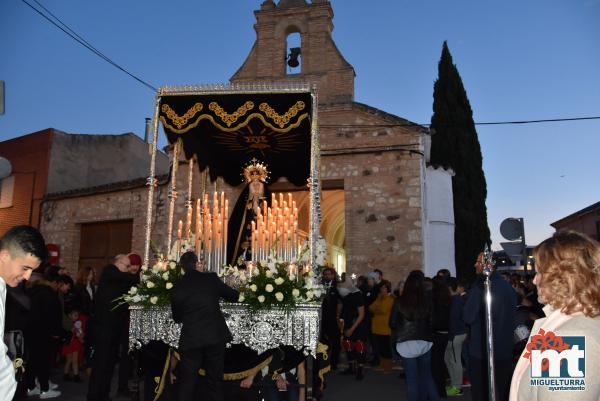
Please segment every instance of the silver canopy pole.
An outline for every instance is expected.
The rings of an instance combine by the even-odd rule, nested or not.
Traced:
[[[492,317],[492,301],[491,282],[492,266],[493,268],[492,254],[487,245],[484,251],[483,270],[484,278],[485,309],[485,318],[487,337],[488,365],[488,383],[489,401],[496,401],[495,390],[495,380],[494,349]]]

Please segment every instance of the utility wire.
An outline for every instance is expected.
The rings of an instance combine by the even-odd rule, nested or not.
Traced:
[[[36,0],[32,0],[46,12],[56,20],[56,22],[41,11],[25,0],[21,0],[27,5],[44,18],[59,29],[83,46],[107,62],[128,75],[153,91],[156,92],[157,88],[148,83],[142,79],[131,73],[119,65],[101,52],[79,35],[67,25]]]
[[[96,48],[72,29],[37,0],[33,0],[39,7],[57,21],[53,20],[26,0],[21,0],[27,5],[44,18],[59,29],[86,48],[107,62],[128,75],[155,92],[158,89],[140,78],[126,70]],[[561,118],[547,119],[488,122],[475,122],[474,125],[510,125],[540,123],[592,120],[600,119],[600,115],[590,117]],[[319,126],[325,128],[373,128],[396,127],[412,127],[417,126],[428,127],[432,124],[426,123],[415,123],[410,122],[399,124],[369,124],[367,125],[353,124],[329,125],[325,124]]]
[[[474,122],[475,125],[508,125],[527,124],[538,123],[561,122],[571,121],[594,120],[599,120],[600,116],[593,116],[589,117],[560,118],[550,119],[528,120],[505,121],[491,122]],[[409,123],[387,124],[320,124],[319,126],[323,128],[375,128],[398,127],[415,127],[419,126],[424,127],[428,127],[432,125],[429,123],[415,123],[407,122]]]

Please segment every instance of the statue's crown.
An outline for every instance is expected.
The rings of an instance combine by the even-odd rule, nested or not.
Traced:
[[[243,174],[244,178],[247,183],[249,183],[253,181],[258,180],[264,183],[268,178],[269,172],[266,165],[262,163],[255,158],[254,158],[244,167]]]

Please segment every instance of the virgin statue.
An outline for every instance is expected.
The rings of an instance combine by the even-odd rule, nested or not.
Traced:
[[[261,207],[263,201],[268,201],[266,182],[268,178],[268,173],[267,166],[256,159],[252,159],[244,168],[242,173],[246,186],[239,197],[234,207],[229,222],[228,233],[228,239],[227,262],[234,265],[240,257],[245,261],[250,260],[252,256],[250,247],[252,231],[251,224]]]

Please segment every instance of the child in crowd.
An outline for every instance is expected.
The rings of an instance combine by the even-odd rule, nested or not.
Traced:
[[[75,382],[81,382],[82,380],[79,375],[79,360],[83,357],[85,328],[86,319],[85,316],[80,314],[78,308],[74,308],[67,314],[72,323],[71,336],[70,342],[63,347],[62,353],[66,361],[64,369],[64,380],[69,380]]]

